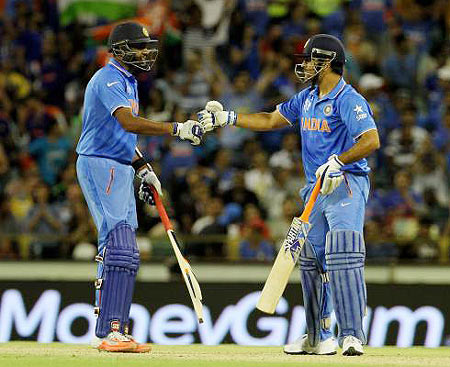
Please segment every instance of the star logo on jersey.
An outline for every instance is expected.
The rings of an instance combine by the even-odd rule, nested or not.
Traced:
[[[325,116],[330,116],[332,112],[333,109],[331,104],[327,104],[324,108],[323,112]]]
[[[359,121],[363,119],[367,118],[368,114],[367,113],[363,111],[363,109],[362,105],[357,105],[356,103],[354,110],[353,110],[356,114],[356,120]]]
[[[363,113],[363,110],[361,105],[356,105],[354,109],[354,110],[356,113],[357,114]]]

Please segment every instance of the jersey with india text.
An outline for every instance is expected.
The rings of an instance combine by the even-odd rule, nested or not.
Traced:
[[[130,164],[133,158],[137,140],[136,134],[127,132],[113,115],[119,107],[127,107],[131,108],[133,115],[137,116],[139,103],[138,99],[137,82],[133,75],[126,70],[115,60],[111,59],[107,65],[96,72],[88,84],[85,92],[82,129],[81,136],[76,149],[77,153],[81,155],[109,158],[125,164]]]
[[[302,147],[302,159],[306,177],[309,183],[315,182],[315,173],[318,167],[325,163],[330,155],[334,154],[338,155],[350,149],[363,133],[376,128],[372,112],[365,98],[341,78],[339,82],[332,91],[323,97],[319,99],[317,86],[304,89],[287,101],[277,106],[278,111],[289,121],[291,125],[300,124]],[[365,158],[344,166],[342,170],[359,175],[367,175],[370,169]]]

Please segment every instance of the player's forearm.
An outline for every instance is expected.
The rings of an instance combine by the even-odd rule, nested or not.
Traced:
[[[160,135],[169,134],[173,132],[173,123],[161,122],[155,122],[141,117],[135,116],[131,116],[133,117],[128,117],[125,121],[121,121],[122,127],[127,131],[138,134],[151,135]]]
[[[370,130],[362,135],[360,139],[347,151],[339,155],[338,158],[342,163],[347,164],[354,162],[367,157],[376,150],[380,147],[380,143],[378,134],[377,130]]]
[[[253,130],[258,131],[264,131],[271,130],[277,128],[274,123],[271,113],[265,113],[261,113],[247,114],[239,113],[237,119],[236,126]]]

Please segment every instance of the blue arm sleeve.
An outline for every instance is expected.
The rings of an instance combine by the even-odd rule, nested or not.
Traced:
[[[360,95],[356,93],[352,93],[348,95],[345,95],[340,104],[339,111],[341,119],[347,127],[352,137],[356,139],[365,132],[372,129],[376,129],[376,125],[373,118],[373,114],[367,101]]]
[[[291,125],[295,125],[299,121],[304,100],[306,94],[304,90],[299,93],[293,96],[292,98],[285,102],[281,103],[277,105],[277,109],[288,121]]]
[[[128,96],[126,92],[126,86],[124,81],[110,80],[99,80],[97,84],[97,91],[99,99],[110,113],[112,115],[117,108],[122,107],[127,107],[132,108],[132,103]]]

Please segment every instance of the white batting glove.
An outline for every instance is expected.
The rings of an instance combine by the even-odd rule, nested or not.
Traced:
[[[197,114],[199,121],[202,125],[205,131],[210,131],[218,127],[223,127],[229,125],[235,125],[237,120],[237,113],[234,111],[224,111],[221,103],[217,101],[209,101],[206,105],[204,110],[201,111]]]
[[[200,145],[201,141],[204,131],[202,124],[196,121],[192,120],[188,120],[184,123],[173,123],[173,131],[172,135],[180,137],[182,140],[186,140],[190,141],[192,145]]]
[[[344,178],[343,173],[341,169],[344,165],[338,158],[337,154],[332,154],[328,159],[326,163],[322,165],[316,170],[315,174],[316,178],[322,177],[323,182],[320,192],[322,195],[326,195],[330,194],[340,185]]]
[[[153,170],[152,171],[148,165],[147,165],[143,167],[145,168],[140,169],[136,174],[141,180],[141,184],[140,191],[141,193],[142,185],[145,184],[149,186],[153,186],[161,197],[163,195],[160,181],[159,180]],[[141,198],[141,194],[139,192],[140,199],[145,201],[145,199]]]

